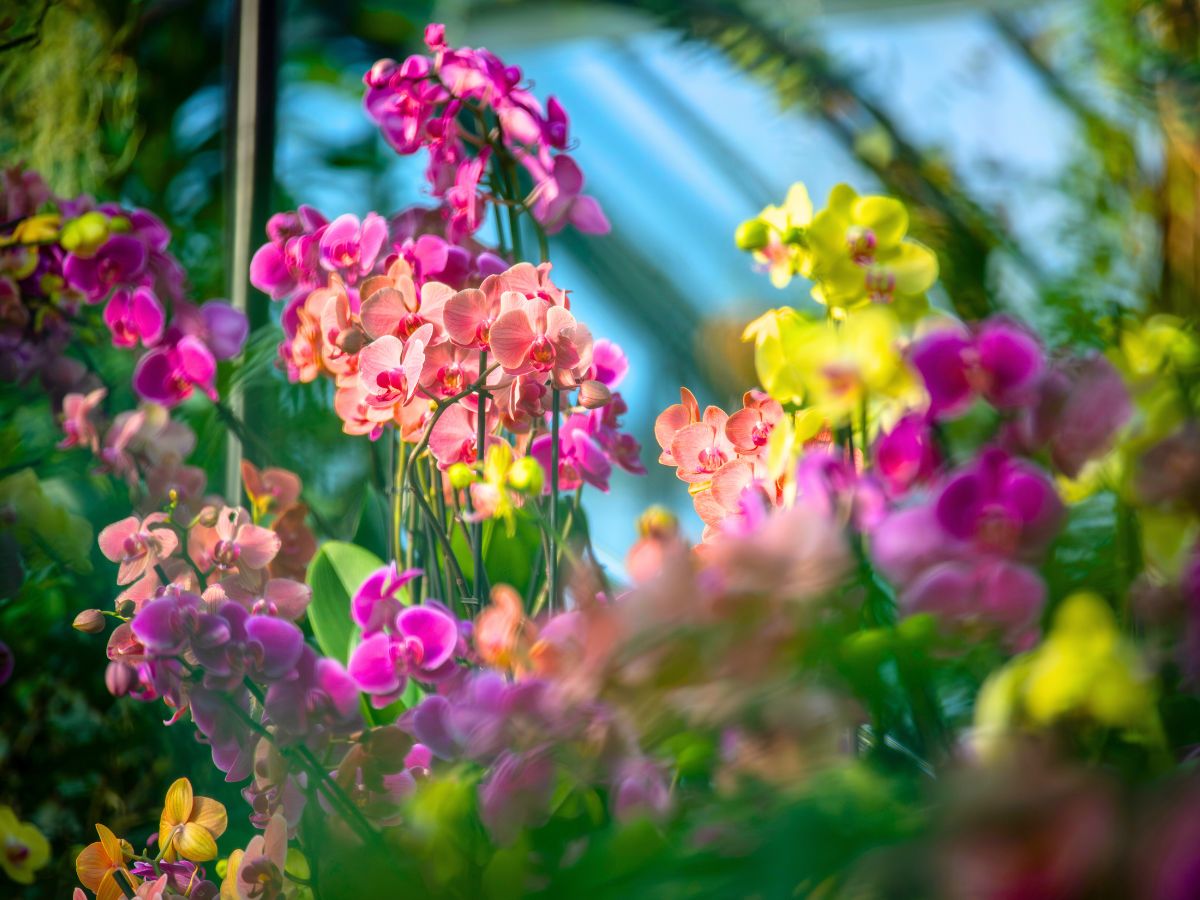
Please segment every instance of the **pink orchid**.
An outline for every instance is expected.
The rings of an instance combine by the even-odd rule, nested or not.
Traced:
[[[552,265],[548,262],[534,266],[527,262],[520,262],[496,276],[496,281],[490,290],[500,294],[511,291],[520,294],[527,300],[539,299],[556,306],[570,307],[568,293],[554,284],[550,277]],[[480,288],[489,293],[489,284],[486,279]]]
[[[152,347],[162,337],[165,323],[165,314],[155,294],[148,287],[139,287],[131,291],[122,288],[114,292],[105,309],[103,317],[112,335],[112,344],[117,347],[134,347],[140,342],[147,347]]]
[[[501,276],[486,277],[479,289],[467,289],[456,293],[446,301],[442,316],[447,335],[451,341],[462,347],[484,350],[490,350],[490,334],[496,320],[502,313],[518,307],[525,298],[521,293],[505,289],[505,283]]]
[[[422,569],[412,568],[400,571],[394,562],[375,571],[359,586],[351,600],[351,616],[363,632],[364,636],[369,636],[392,624],[405,607],[397,595],[409,583],[424,573]]]
[[[735,458],[737,451],[725,434],[725,427],[729,417],[722,409],[711,406],[705,410],[699,422],[684,426],[674,436],[671,443],[671,456],[677,468],[676,476],[687,483],[701,483],[709,480],[723,466]]]
[[[680,387],[680,403],[669,406],[657,417],[654,428],[655,436],[662,450],[659,459],[660,464],[671,466],[677,465],[671,449],[676,434],[684,428],[700,422],[700,410],[696,397],[686,388]]]
[[[475,382],[479,375],[479,353],[445,342],[427,350],[420,380],[421,386],[428,395],[439,400],[455,396]]]
[[[69,393],[63,399],[62,422],[64,437],[57,445],[61,450],[76,446],[86,446],[96,453],[99,447],[98,433],[91,417],[107,395],[106,388],[98,388],[85,395],[80,393]]]
[[[388,236],[387,222],[375,213],[369,213],[361,223],[357,217],[351,214],[340,215],[324,229],[319,241],[320,263],[327,271],[340,273],[347,284],[353,284],[361,277],[370,273]]]
[[[756,455],[764,452],[772,429],[783,418],[783,410],[781,404],[761,391],[753,390],[747,392],[743,398],[743,408],[729,416],[725,426],[725,434],[739,454],[748,455]]]
[[[773,508],[779,505],[779,494],[776,486],[767,482],[765,469],[753,459],[738,457],[720,467],[713,475],[706,489],[693,493],[693,506],[706,527],[702,538],[706,543],[719,533],[736,532],[749,524],[762,507]]]
[[[98,537],[98,544],[104,556],[111,561],[119,564],[117,584],[128,585],[140,579],[166,558],[172,555],[178,547],[178,539],[174,531],[166,524],[168,517],[163,513],[155,513],[141,519],[134,515],[103,528]]]
[[[335,411],[343,423],[343,433],[354,435],[369,435],[372,441],[378,439],[387,423],[393,421],[398,414],[396,409],[375,407],[368,403],[368,390],[357,380],[338,385],[334,399]]]
[[[591,364],[593,340],[586,326],[578,322],[565,307],[551,305],[543,300],[527,300],[518,308],[508,310],[498,317],[490,333],[492,351],[500,365],[510,374],[523,374],[529,372],[549,373],[555,387],[565,389],[576,387],[584,379]]]
[[[531,197],[531,211],[534,217],[543,227],[547,234],[556,234],[569,224],[586,234],[604,234],[612,229],[595,197],[582,194],[584,179],[582,172],[572,158],[564,153],[554,157],[552,165],[548,168],[533,156],[524,155],[522,161],[533,177],[535,184]]]
[[[363,283],[361,294],[362,302],[360,313],[362,325],[367,335],[373,339],[389,335],[407,339],[425,325],[430,325],[432,334],[425,341],[426,345],[443,340],[443,307],[456,292],[447,285],[436,282],[426,282],[418,292],[405,263],[401,260],[391,268],[387,276],[378,276]]]
[[[134,386],[140,396],[168,407],[175,406],[192,395],[195,387],[215,401],[218,396],[213,383],[216,373],[216,362],[209,348],[199,339],[190,335],[183,335],[174,342],[156,347],[140,359],[134,373]]]
[[[411,401],[419,383],[425,359],[425,348],[432,334],[432,327],[426,324],[406,341],[392,335],[385,335],[364,348],[359,357],[359,381],[365,390],[367,404],[384,409],[391,409]]]
[[[492,394],[503,427],[516,434],[527,434],[535,422],[542,420],[549,410],[548,402],[550,391],[539,373],[529,373],[514,378],[504,375],[501,383],[503,387]]]
[[[191,529],[188,536],[188,554],[202,570],[216,569],[225,572],[247,573],[264,570],[280,550],[281,542],[279,535],[270,529],[251,524],[249,515],[244,509],[226,506],[219,510],[211,509],[212,525],[198,524]]]
[[[441,469],[445,470],[455,463],[461,462],[470,465],[476,462],[480,456],[477,437],[477,413],[461,403],[450,407],[440,417],[430,433],[429,446]],[[489,434],[486,441],[489,446],[496,439]]]
[[[459,162],[453,186],[445,192],[448,218],[447,239],[456,243],[477,231],[482,225],[487,208],[486,200],[479,190],[479,184],[489,157],[489,152],[486,147],[478,156]]]
[[[99,471],[111,473],[124,478],[131,486],[137,483],[137,463],[129,451],[129,446],[145,423],[146,413],[142,410],[122,412],[116,416],[106,432],[104,444],[99,453],[100,464]]]

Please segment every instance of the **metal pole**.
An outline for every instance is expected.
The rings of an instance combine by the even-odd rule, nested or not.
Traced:
[[[229,295],[231,305],[246,314],[253,330],[268,320],[263,296],[251,294],[248,274],[252,246],[264,227],[272,184],[278,44],[278,21],[276,0],[237,0],[230,48],[234,61],[227,117],[232,175],[227,215],[231,237],[229,261]],[[240,470],[244,447],[231,431],[227,437],[226,472],[226,498],[231,502],[240,497]],[[228,401],[235,416],[244,422],[247,399],[242,386],[232,388]]]

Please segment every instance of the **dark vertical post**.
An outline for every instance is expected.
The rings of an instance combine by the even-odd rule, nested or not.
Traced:
[[[268,321],[266,298],[250,288],[248,273],[253,244],[261,237],[270,208],[273,177],[279,37],[278,0],[235,0],[230,22],[230,71],[226,119],[227,149],[227,209],[229,292],[231,305],[247,314],[252,331]],[[239,496],[242,446],[231,432],[228,437],[226,467],[226,496],[231,503]],[[231,392],[230,404],[237,418],[244,420],[247,398],[240,387]]]

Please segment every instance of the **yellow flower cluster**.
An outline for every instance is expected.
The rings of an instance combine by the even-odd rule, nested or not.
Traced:
[[[845,183],[833,187],[825,207],[815,213],[805,185],[798,183],[791,187],[783,206],[767,206],[757,217],[741,224],[734,238],[740,248],[753,252],[757,260],[768,268],[773,284],[784,288],[796,274],[813,280],[812,297],[836,315],[874,303],[891,305],[903,319],[913,319],[927,307],[925,293],[938,278],[938,258],[929,248],[907,236],[909,222],[907,210],[900,201],[885,196],[860,196]]]

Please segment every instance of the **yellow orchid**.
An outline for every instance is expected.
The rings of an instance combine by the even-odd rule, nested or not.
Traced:
[[[62,217],[56,214],[38,214],[26,218],[17,223],[12,232],[7,235],[0,236],[0,247],[11,246],[15,244],[23,245],[38,244],[52,241],[58,237]]]
[[[46,865],[49,860],[50,850],[47,840],[35,826],[19,821],[12,809],[6,806],[0,806],[0,865],[9,878],[21,884],[32,884],[36,871]]]
[[[778,288],[785,288],[795,274],[809,276],[811,269],[811,257],[807,250],[805,232],[813,218],[813,207],[805,185],[798,182],[791,186],[782,206],[770,205],[764,208],[757,217],[742,223],[735,234],[735,241],[741,249],[753,252],[756,261],[766,266],[773,285]]]
[[[159,841],[164,860],[171,861],[182,858],[195,862],[202,862],[215,859],[217,855],[216,840],[227,828],[227,814],[223,805],[214,799],[194,796],[192,786],[188,778],[180,778],[172,784],[167,793],[159,827]]]
[[[768,311],[747,325],[743,333],[743,341],[753,341],[755,346],[754,362],[759,383],[767,393],[785,405],[799,405],[805,398],[805,389],[796,350],[802,343],[811,323],[793,308],[783,307]]]
[[[1155,688],[1133,644],[1122,635],[1110,606],[1096,594],[1080,592],[1065,599],[1057,610],[1050,633],[1037,648],[1016,658],[988,679],[981,691],[976,704],[974,743],[982,757],[996,759],[1005,748],[1008,736],[1021,727],[1044,728],[1064,720],[1084,720],[1103,727],[1120,730],[1127,739],[1149,745],[1161,744],[1162,730],[1155,708]]]
[[[808,246],[812,257],[812,276],[817,282],[812,291],[814,299],[832,309],[853,309],[871,302],[892,304],[905,319],[913,319],[926,308],[925,293],[938,278],[937,256],[923,244],[906,237],[909,221],[905,205],[894,199],[881,196],[860,196],[846,184],[839,184],[831,191],[827,206],[815,215],[807,231]]]
[[[76,872],[81,883],[96,894],[96,900],[116,900],[125,896],[122,887],[116,877],[116,872],[122,872],[133,887],[137,887],[140,881],[128,871],[127,864],[133,854],[132,846],[126,841],[117,837],[112,831],[102,824],[96,824],[99,840],[85,847],[76,860]]]

